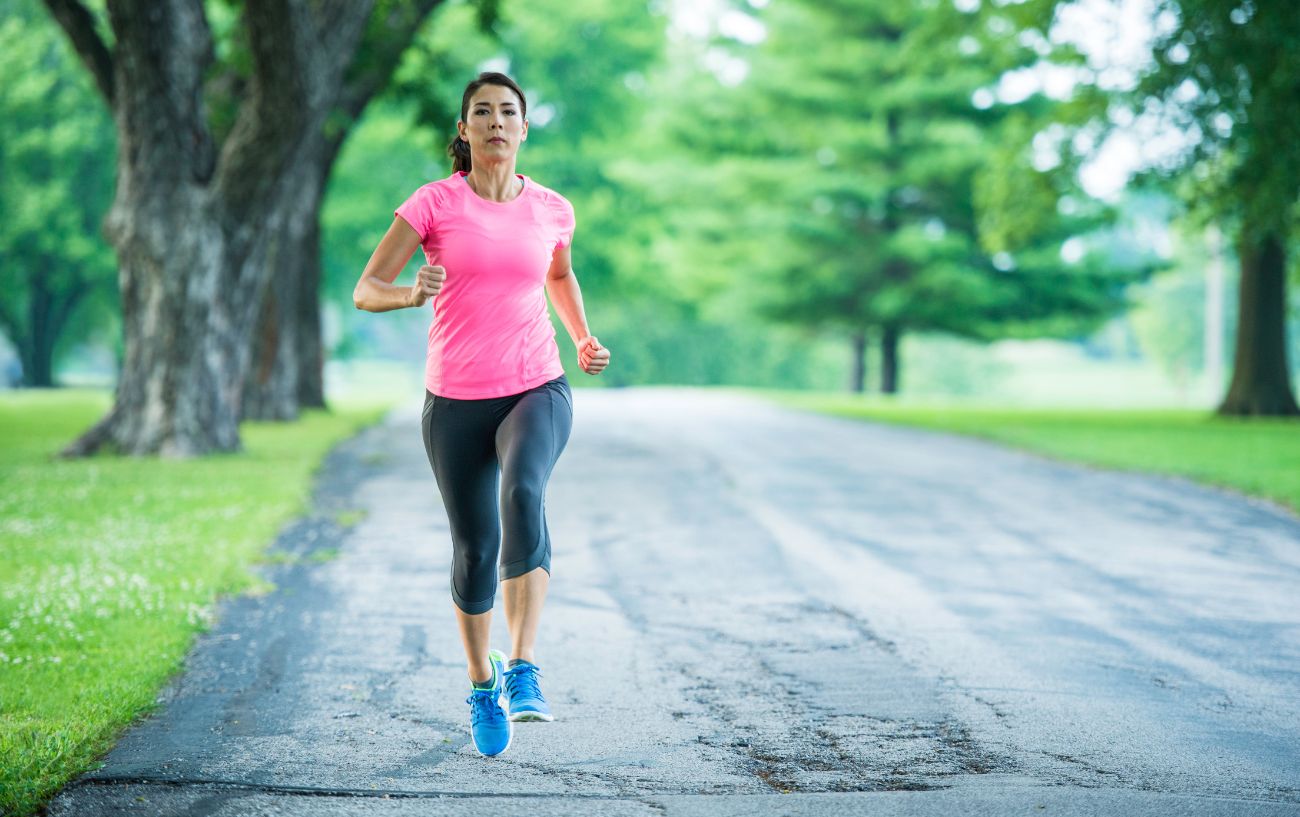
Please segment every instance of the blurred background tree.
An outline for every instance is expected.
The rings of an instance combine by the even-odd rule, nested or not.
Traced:
[[[1300,119],[1294,106],[1300,97],[1300,17],[1284,4],[1239,0],[1166,0],[1157,4],[1157,19],[1165,24],[1154,46],[1155,67],[1135,89],[1145,107],[1164,105],[1176,124],[1199,136],[1178,167],[1186,171],[1184,194],[1204,216],[1225,221],[1234,234],[1241,271],[1232,383],[1219,409],[1221,414],[1300,415],[1291,383],[1286,340],[1288,254],[1295,244],[1297,208],[1300,204]]]
[[[748,300],[758,315],[815,330],[837,331],[852,341],[852,389],[863,391],[868,339],[879,341],[882,392],[900,389],[900,343],[906,331],[937,332],[980,340],[1012,336],[1075,335],[1089,331],[1126,306],[1125,289],[1149,273],[1152,265],[1102,250],[1102,228],[1113,220],[1108,209],[1079,191],[1070,164],[1043,173],[1029,165],[1027,140],[1050,106],[1039,96],[1012,107],[980,100],[1000,75],[1038,58],[1009,25],[993,26],[989,14],[959,12],[948,4],[842,0],[815,3],[790,0],[754,11],[752,21],[767,33],[756,45],[720,37],[705,54],[722,54],[745,73],[731,82],[723,76],[708,97],[678,108],[674,125],[680,145],[693,154],[694,193],[679,211],[708,267],[750,270],[750,275],[730,277],[729,295]]]
[[[74,344],[100,335],[112,338],[116,320],[116,261],[99,236],[99,224],[113,193],[114,137],[112,124],[65,42],[49,24],[37,0],[0,0],[0,171],[0,289],[0,326],[18,350],[24,386],[52,386],[55,362]]]
[[[1153,0],[1151,22],[1153,33],[1150,55],[1130,82],[1118,68],[1095,64],[1080,73],[1081,81],[1092,86],[1092,145],[1101,146],[1106,129],[1138,127],[1179,143],[1177,149],[1149,157],[1145,177],[1160,182],[1186,204],[1189,218],[1198,225],[1215,224],[1232,237],[1239,267],[1239,294],[1231,384],[1217,411],[1223,415],[1299,415],[1288,360],[1287,321],[1288,257],[1293,257],[1300,193],[1300,121],[1294,103],[1300,96],[1300,17],[1289,4],[1233,0]],[[1026,12],[1047,19],[1075,7],[1068,0],[1031,0]]]

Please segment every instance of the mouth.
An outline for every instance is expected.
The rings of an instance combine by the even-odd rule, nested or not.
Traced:
[[[505,144],[506,140],[500,137],[493,137],[488,140],[489,143],[498,143]]]

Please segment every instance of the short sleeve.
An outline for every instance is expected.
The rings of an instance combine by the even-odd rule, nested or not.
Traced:
[[[426,242],[433,231],[435,218],[438,208],[437,196],[433,185],[425,185],[414,192],[394,211],[394,215],[403,218],[419,235],[422,243]]]
[[[571,204],[567,199],[557,195],[552,205],[553,211],[555,215],[558,238],[557,246],[561,248],[569,246],[572,240],[575,227],[575,213]]]

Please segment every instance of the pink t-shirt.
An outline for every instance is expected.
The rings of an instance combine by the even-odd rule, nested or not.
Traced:
[[[483,199],[470,188],[463,172],[456,173],[421,187],[394,211],[419,233],[428,263],[446,268],[444,286],[432,300],[433,317],[428,333],[425,385],[432,394],[455,399],[480,399],[518,394],[564,374],[547,308],[545,280],[555,248],[569,245],[575,224],[573,207],[564,197],[523,175],[523,192],[506,203]]]

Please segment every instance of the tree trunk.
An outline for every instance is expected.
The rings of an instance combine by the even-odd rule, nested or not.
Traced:
[[[294,229],[291,243],[271,284],[275,293],[275,308],[263,310],[262,321],[276,321],[276,326],[261,325],[255,334],[253,360],[260,362],[247,381],[243,412],[244,419],[284,420],[295,418],[302,407],[326,408],[322,370],[325,362],[321,320],[320,289],[322,270],[319,217],[328,180],[348,134],[375,94],[387,84],[402,55],[424,19],[441,0],[422,0],[387,10],[384,28],[372,28],[368,33],[374,40],[364,48],[371,57],[349,87],[345,88],[330,124],[334,125],[316,159],[315,184],[303,188],[300,201],[301,229]]]
[[[1286,278],[1285,247],[1279,234],[1273,231],[1259,232],[1243,227],[1238,245],[1241,272],[1238,321],[1233,375],[1228,392],[1217,412],[1222,415],[1297,416],[1300,412],[1291,385],[1287,357],[1286,332]]]
[[[883,327],[881,339],[882,369],[881,392],[887,394],[897,394],[899,389],[899,360],[898,353],[901,330],[897,324],[888,324]]]
[[[866,354],[867,340],[867,334],[865,330],[858,330],[851,335],[852,356],[851,383],[850,387],[852,392],[858,394],[866,393],[866,377],[867,359]]]
[[[239,318],[229,297],[223,297],[221,279],[229,256],[227,239],[208,214],[208,196],[182,181],[165,191],[155,189],[144,195],[172,200],[171,207],[160,208],[130,192],[148,187],[123,178],[126,195],[120,195],[114,205],[112,237],[119,258],[125,353],[113,406],[108,415],[64,451],[65,455],[89,454],[106,443],[122,453],[188,456],[215,450],[238,450],[237,405],[232,398],[239,388],[229,372],[242,369],[244,347],[238,335]]]
[[[258,324],[251,339],[250,361],[242,394],[241,420],[295,420],[298,413],[296,396],[299,367],[296,358],[296,347],[293,343],[298,294],[290,251],[275,254],[268,259],[273,271],[264,288]]]
[[[252,337],[251,357],[242,397],[241,419],[285,421],[296,419],[302,406],[323,406],[323,399],[303,400],[304,394],[314,399],[313,386],[319,389],[321,374],[319,303],[319,212],[323,191],[322,163],[313,158],[305,163],[312,169],[298,181],[300,187],[292,213],[286,213],[290,227],[276,240],[275,251],[269,261],[271,272],[266,284],[258,325]]]
[[[318,250],[294,254],[302,241],[317,247],[320,188],[342,140],[370,100],[387,85],[406,47],[440,0],[418,0],[388,5],[371,19],[374,0],[267,0],[239,5],[248,68],[224,65],[225,74],[210,75],[216,49],[201,0],[107,0],[113,50],[100,37],[95,16],[78,0],[45,0],[113,110],[118,136],[117,190],[104,230],[118,251],[125,351],[114,404],[109,414],[63,452],[81,456],[108,444],[125,453],[182,456],[239,449],[238,426],[252,345],[269,279],[299,256],[311,258],[309,276],[291,275],[269,310],[315,308],[316,297],[298,297],[303,288],[315,293],[319,272]],[[213,87],[238,88],[232,127],[218,150],[207,119],[209,79]],[[278,358],[286,338],[307,337],[305,360],[319,356],[319,329],[313,316],[300,328],[266,341]],[[319,391],[319,378],[308,378],[290,393]]]
[[[55,385],[53,374],[54,355],[61,335],[74,309],[85,293],[86,282],[74,275],[59,278],[61,285],[58,289],[51,287],[50,264],[59,263],[58,259],[42,256],[37,268],[31,271],[28,277],[29,296],[25,304],[26,314],[20,318],[21,311],[5,310],[3,324],[10,334],[22,365],[22,385],[29,387],[51,387]]]
[[[898,351],[899,329],[898,324],[890,322],[881,327],[881,393],[895,395],[898,390]],[[890,175],[896,178],[900,172],[897,147],[901,128],[901,118],[897,110],[889,110],[886,115],[887,142],[891,146],[886,163]],[[888,189],[886,193],[882,226],[887,235],[895,235],[900,228],[900,205],[898,201],[899,189]],[[894,257],[885,264],[884,272],[885,280],[894,286],[908,279],[910,272],[907,263]]]
[[[318,199],[300,250],[298,310],[296,341],[298,349],[297,358],[300,362],[297,399],[300,408],[325,408],[323,370],[325,354],[321,320],[320,293],[322,270],[319,215],[322,196]]]
[[[31,387],[53,387],[52,368],[53,353],[50,320],[52,308],[50,290],[46,277],[39,273],[30,277],[31,296],[28,307],[27,326],[27,338],[19,344],[24,372],[24,384]]]
[[[118,136],[117,192],[104,231],[117,250],[125,345],[123,366],[110,412],[62,453],[68,456],[85,455],[105,445],[132,455],[187,456],[240,449],[238,429],[251,336],[260,314],[271,263],[285,251],[285,239],[301,222],[301,179],[317,170],[314,159],[323,153],[326,118],[339,99],[343,75],[362,36],[371,6],[369,2],[272,0],[244,7],[253,72],[231,131],[218,155],[206,118],[202,89],[215,50],[202,3],[195,0],[109,0],[109,16],[116,43],[109,55],[83,6],[68,0],[46,0],[93,72],[107,61],[114,73],[100,84],[113,107]]]

